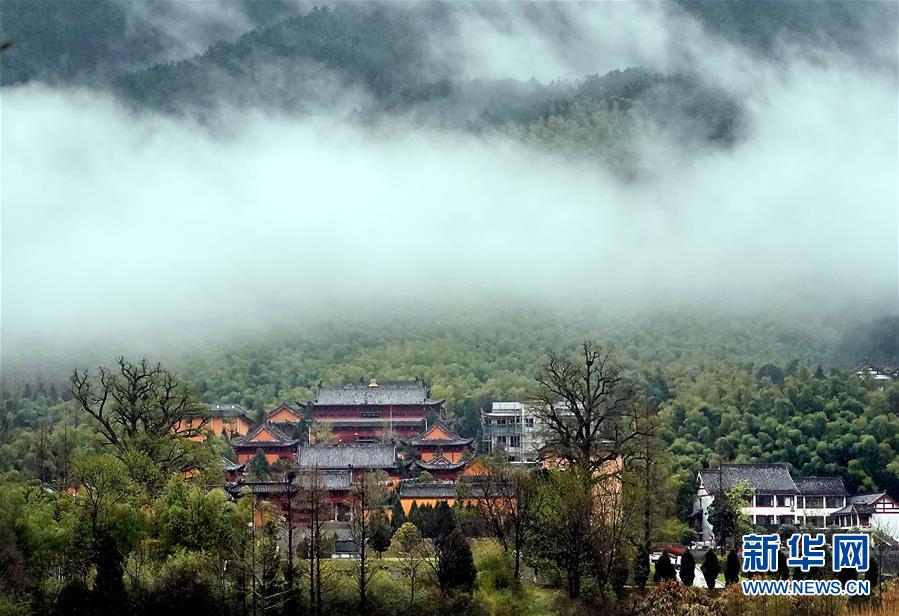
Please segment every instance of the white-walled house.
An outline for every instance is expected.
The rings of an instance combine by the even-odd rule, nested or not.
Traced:
[[[849,495],[841,479],[837,477],[792,477],[786,464],[761,463],[757,464],[725,464],[718,468],[701,470],[697,473],[694,506],[694,519],[701,530],[703,541],[714,541],[713,529],[709,521],[709,507],[717,496],[726,492],[741,482],[748,484],[755,492],[751,504],[743,509],[757,529],[773,532],[782,525],[789,524],[801,528],[823,529],[828,528],[879,530],[899,542],[899,504],[886,493]]]
[[[795,524],[796,509],[794,500],[801,494],[785,464],[723,464],[720,468],[700,470],[697,474],[696,483],[697,494],[694,500],[694,514],[701,522],[702,541],[714,541],[713,529],[709,521],[709,507],[717,496],[724,494],[743,481],[755,490],[752,503],[744,509],[754,525],[765,527],[775,527],[781,524]]]
[[[849,497],[847,505],[834,513],[833,517],[836,525],[842,528],[853,528],[872,529],[887,534],[899,543],[899,503],[885,492],[859,494]]]

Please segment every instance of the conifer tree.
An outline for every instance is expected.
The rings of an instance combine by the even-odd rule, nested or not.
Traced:
[[[676,571],[667,552],[663,552],[656,564],[653,579],[656,584],[658,584],[666,580],[673,580],[676,576]]]
[[[695,578],[695,570],[696,564],[695,559],[692,553],[689,549],[685,549],[684,555],[681,558],[680,579],[685,586],[692,586]]]
[[[634,560],[634,582],[640,591],[644,591],[649,577],[650,571],[649,555],[644,546],[641,545]]]
[[[740,577],[740,559],[735,549],[733,547],[729,552],[726,560],[725,571],[725,583],[728,585],[734,584],[738,582]]]
[[[706,585],[710,589],[715,589],[717,577],[720,572],[720,565],[719,560],[713,549],[709,549],[706,553],[701,568]]]

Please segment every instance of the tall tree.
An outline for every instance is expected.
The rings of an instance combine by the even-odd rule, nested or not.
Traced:
[[[490,456],[482,459],[485,471],[470,481],[460,483],[458,488],[461,497],[474,497],[475,509],[485,520],[489,529],[500,542],[505,552],[512,551],[514,556],[514,570],[515,580],[519,579],[521,558],[533,516],[533,509],[536,493],[536,482],[527,469],[513,467],[504,457]]]
[[[383,509],[387,499],[387,492],[386,487],[387,479],[386,472],[366,472],[354,481],[351,490],[354,507],[350,528],[352,540],[359,549],[359,557],[355,562],[358,593],[358,607],[360,615],[366,614],[368,607],[368,587],[375,571],[369,567],[367,552],[368,545],[377,524],[378,512],[383,513]]]
[[[144,358],[135,364],[120,356],[113,371],[100,366],[95,378],[87,371],[75,371],[71,378],[73,396],[83,410],[95,420],[98,431],[106,443],[121,460],[131,452],[137,452],[161,468],[178,470],[194,449],[185,437],[200,435],[205,423],[206,408],[198,400],[192,387],[178,379],[174,373],[162,368],[160,364],[152,365]]]
[[[410,584],[410,590],[409,609],[413,608],[414,604],[416,584],[419,576],[419,570],[427,558],[426,546],[420,530],[413,523],[407,522],[398,528],[394,536],[393,540],[396,545],[403,572]]]

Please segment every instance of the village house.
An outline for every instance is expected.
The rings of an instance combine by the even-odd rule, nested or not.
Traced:
[[[429,413],[444,417],[447,401],[431,399],[430,387],[420,380],[406,381],[380,381],[373,378],[355,385],[318,385],[314,401],[302,404],[307,418],[315,422],[328,425],[339,443],[370,443],[391,441],[394,437],[409,440],[426,429],[426,419]]]
[[[787,464],[771,463],[750,464],[724,464],[717,468],[700,470],[697,474],[693,519],[704,541],[713,541],[713,528],[709,521],[709,508],[715,499],[739,484],[745,484],[754,491],[751,501],[743,510],[755,527],[771,533],[784,525],[823,530],[829,528],[879,530],[891,536],[893,540],[899,540],[899,505],[885,493],[849,496],[841,479],[836,477],[792,477]]]

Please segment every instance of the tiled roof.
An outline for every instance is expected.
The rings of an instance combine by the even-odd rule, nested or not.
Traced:
[[[885,492],[879,492],[877,493],[864,493],[855,495],[850,497],[850,503],[862,505],[872,505],[886,494]]]
[[[397,491],[401,498],[422,499],[447,499],[456,498],[457,494],[454,482],[422,482],[415,480],[413,481],[401,481],[397,487]]]
[[[274,424],[268,423],[263,423],[243,437],[234,443],[237,446],[257,446],[261,447],[268,446],[283,446],[294,445],[300,441],[290,437]],[[260,441],[252,442],[254,437],[259,434],[262,430],[266,430],[276,437],[276,441]]]
[[[220,459],[223,467],[226,472],[233,471],[240,471],[245,467],[245,463],[241,464],[234,462],[223,456],[221,456]]]
[[[843,514],[859,513],[862,514],[871,514],[875,513],[875,507],[872,505],[850,503],[844,507],[830,514],[831,516]]]
[[[430,390],[426,384],[420,380],[410,381],[378,381],[372,378],[368,383],[364,382],[357,385],[319,385],[314,403],[318,406],[339,405],[364,406],[408,405],[433,405],[442,404],[443,400],[430,400]]]
[[[319,423],[328,424],[332,424],[336,426],[354,426],[387,425],[391,424],[398,425],[410,425],[414,426],[422,423],[425,419],[415,418],[408,418],[402,417],[398,418],[380,417],[374,418],[324,418],[318,419]]]
[[[210,416],[217,417],[242,417],[252,422],[249,417],[249,411],[241,406],[236,404],[223,404],[218,403],[206,405]]]
[[[467,464],[469,460],[464,460],[457,462],[452,462],[440,454],[428,461],[418,460],[414,461],[414,465],[424,470],[454,470],[464,468]]]
[[[339,469],[357,468],[364,469],[384,469],[393,468],[396,462],[395,447],[387,445],[347,444],[345,445],[303,445],[298,448],[297,467],[302,468]]]
[[[283,481],[258,481],[254,482],[239,482],[226,485],[227,491],[233,494],[238,494],[245,488],[255,494],[279,494],[287,492],[287,484]],[[349,472],[320,472],[322,487],[327,490],[349,490],[352,481]],[[305,474],[299,474],[293,481],[294,490],[300,490],[309,483]]]
[[[699,471],[699,477],[705,489],[712,494],[726,492],[741,482],[746,482],[759,494],[796,494],[800,493],[790,474],[788,467],[784,464],[760,463],[762,464],[723,464],[721,468],[703,469]]]
[[[442,423],[437,423],[424,433],[418,435],[408,442],[413,446],[429,445],[438,446],[463,446],[471,444],[474,439],[468,438],[462,438]],[[430,432],[434,431],[436,427],[443,430],[449,437],[445,439],[435,438],[423,438]]]
[[[294,415],[300,420],[303,418],[303,414],[296,409],[285,403],[283,403],[278,406],[267,413],[266,416],[268,418],[277,413],[283,409],[285,409]],[[281,420],[282,422],[285,420]]]
[[[848,494],[841,478],[837,477],[794,477],[794,482],[802,495],[827,496],[847,496]]]

